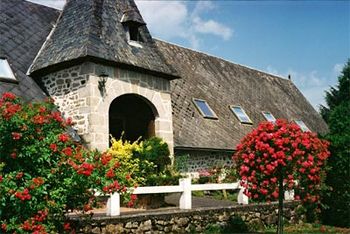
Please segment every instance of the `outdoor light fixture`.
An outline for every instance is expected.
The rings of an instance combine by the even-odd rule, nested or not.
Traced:
[[[105,83],[106,85],[108,75],[107,74],[103,72],[104,73],[102,73],[99,75],[98,88],[102,96],[104,96],[106,92]]]

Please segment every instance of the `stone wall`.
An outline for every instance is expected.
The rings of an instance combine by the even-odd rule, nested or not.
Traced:
[[[201,208],[193,209],[188,211],[175,209],[172,210],[125,215],[118,217],[95,217],[91,219],[82,219],[78,217],[71,217],[71,225],[76,228],[77,233],[127,233],[147,233],[151,234],[162,233],[202,233],[208,225],[215,225],[226,226],[232,216],[237,216],[242,218],[242,219],[252,231],[265,225],[277,225],[277,203],[270,204],[260,204],[240,205],[224,208]],[[285,217],[285,222],[294,223],[301,222],[304,217],[297,214],[299,202],[286,202],[284,211]]]
[[[171,153],[173,153],[173,136],[172,113],[170,89],[170,82],[166,79],[132,71],[120,69],[116,67],[106,66],[89,62],[85,63],[55,72],[42,77],[42,82],[49,94],[54,100],[65,117],[71,117],[76,124],[75,127],[79,134],[90,148],[96,148],[103,151],[109,147],[109,107],[113,100],[122,95],[127,94],[136,94],[147,100],[152,106],[151,108],[156,112],[155,121],[155,132],[156,136],[161,137],[168,143]],[[100,78],[102,74],[106,75],[105,79]]]
[[[233,162],[232,159],[232,152],[217,151],[189,150],[176,150],[175,148],[175,157],[178,157],[177,156],[186,158],[187,170],[181,169],[187,172],[197,172],[205,169],[212,168],[215,166],[231,166]]]
[[[75,124],[74,128],[76,129],[79,135],[84,135],[88,134],[89,126],[88,127],[89,105],[89,100],[88,96],[89,91],[87,85],[89,79],[88,75],[81,72],[80,66],[75,66],[70,68],[59,71],[48,75],[42,78],[41,80],[47,91],[50,96],[54,99],[55,103],[59,108],[65,118],[70,117],[72,118]]]

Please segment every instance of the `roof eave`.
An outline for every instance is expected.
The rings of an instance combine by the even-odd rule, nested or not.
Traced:
[[[106,65],[109,66],[115,66],[119,68],[132,70],[143,73],[163,78],[168,80],[172,80],[181,78],[179,75],[166,73],[158,71],[151,70],[144,68],[124,63],[113,61],[108,60],[92,56],[87,56],[83,57],[80,57],[70,60],[65,61],[45,67],[36,69],[31,71],[29,75],[35,79],[36,78],[44,76],[50,73],[54,72],[86,62],[93,62]]]

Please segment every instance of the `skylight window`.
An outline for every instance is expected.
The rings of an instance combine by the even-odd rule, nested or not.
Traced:
[[[276,120],[274,116],[269,112],[265,111],[262,112],[262,113],[266,120],[270,122],[273,122],[273,124]]]
[[[231,106],[230,108],[235,115],[241,123],[252,124],[252,121],[251,120],[246,113],[242,107],[238,106]]]
[[[206,118],[218,119],[217,118],[217,117],[213,110],[210,107],[206,101],[204,100],[194,98],[193,101],[195,105],[201,114]]]
[[[302,120],[295,120],[295,122],[301,129],[301,130],[305,132],[306,131],[310,131],[310,130]]]
[[[17,81],[8,62],[7,59],[4,58],[0,58],[0,80],[8,81],[13,82],[17,82]]]

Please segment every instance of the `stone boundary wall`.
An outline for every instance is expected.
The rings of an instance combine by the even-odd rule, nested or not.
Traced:
[[[220,151],[209,151],[197,150],[199,151],[193,150],[176,150],[175,148],[175,157],[178,156],[182,156],[187,155],[189,156],[187,162],[186,161],[187,167],[187,171],[183,170],[186,172],[198,172],[198,171],[207,169],[212,168],[215,166],[232,166],[233,164],[232,157],[233,153],[226,152]]]
[[[147,234],[168,233],[202,233],[208,225],[218,224],[222,226],[226,225],[232,216],[239,216],[251,228],[263,227],[265,225],[277,225],[277,203],[261,204],[238,205],[230,207],[204,208],[200,208],[188,210],[183,210],[175,209],[163,211],[151,212],[144,212],[136,214],[123,215],[118,217],[100,217],[96,216],[91,219],[84,219],[77,217],[70,217],[71,226],[76,228],[77,233],[111,234],[114,233],[143,233]],[[304,216],[299,216],[297,210],[300,203],[293,201],[291,202],[285,202],[284,209],[285,222],[294,223],[303,222]]]

